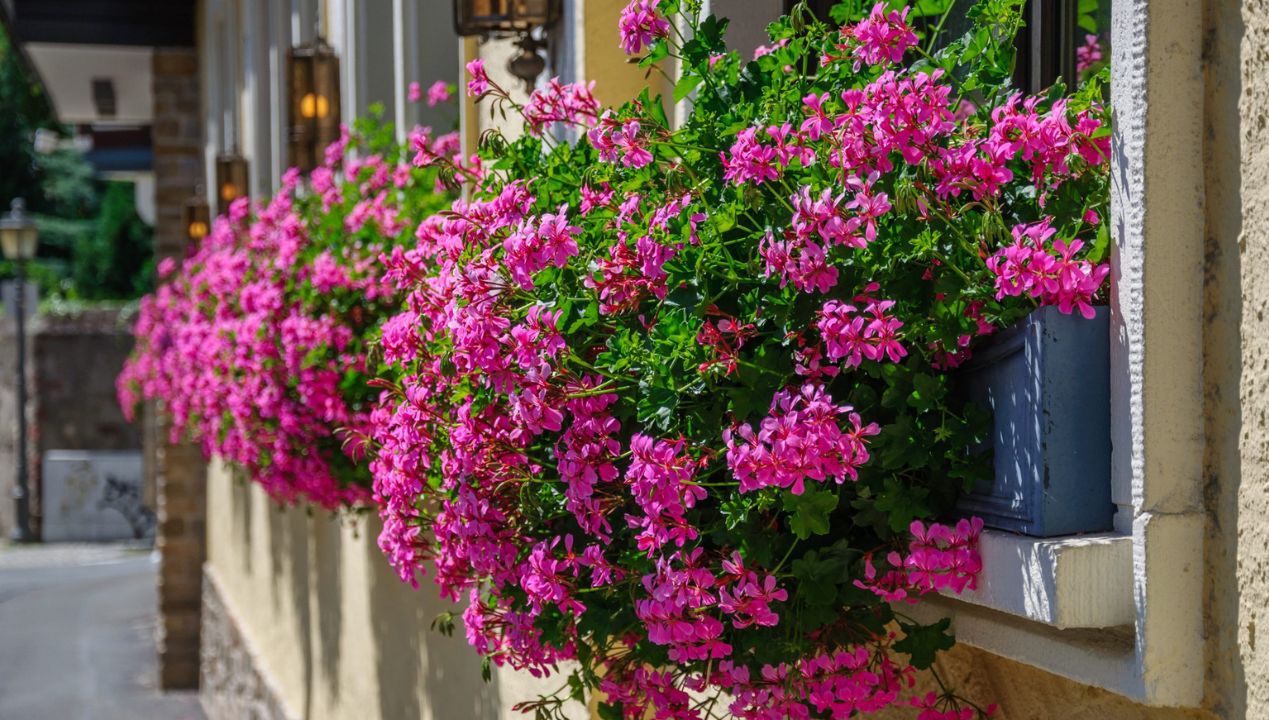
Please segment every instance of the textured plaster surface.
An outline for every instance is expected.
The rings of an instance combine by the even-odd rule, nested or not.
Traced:
[[[1202,501],[1204,444],[1202,319],[1205,175],[1203,171],[1204,99],[1202,46],[1203,6],[1199,0],[1119,0],[1112,5],[1112,100],[1116,111],[1112,164],[1112,236],[1117,258],[1112,295],[1121,330],[1112,340],[1113,477],[1117,489],[1130,488],[1131,528],[1134,544],[1134,580],[1137,599],[1136,642],[1138,681],[1123,691],[1154,704],[1194,706],[1201,703],[1203,672],[1186,654],[1201,654],[1204,519]]]
[[[995,703],[999,706],[993,720],[1211,720],[1212,716],[1202,711],[1152,707],[1135,703],[1111,692],[1065,679],[1024,664],[1012,661],[965,645],[959,645],[937,663],[936,669],[945,682],[956,687],[964,695],[982,703]],[[886,720],[911,720],[912,710],[895,710],[882,716]],[[920,691],[938,691],[937,686],[927,677],[922,677]]]
[[[1269,613],[1269,316],[1269,219],[1269,0],[1118,0],[1115,5],[1116,184],[1113,198],[1117,261],[1112,297],[1120,320],[1111,339],[1121,353],[1111,382],[1124,411],[1115,415],[1115,499],[1122,509],[1116,527],[1143,543],[1134,559],[1139,612],[1133,634],[1144,669],[1136,690],[1164,702],[1187,702],[1197,709],[1154,707],[962,644],[940,661],[940,674],[978,701],[999,703],[999,719],[1093,718],[1111,720],[1269,719],[1269,653],[1263,636]],[[440,605],[428,588],[410,593],[386,570],[373,541],[377,528],[365,519],[350,523],[275,508],[257,491],[235,483],[221,469],[211,473],[211,562],[287,701],[309,718],[338,717],[342,711],[369,717],[511,717],[510,702],[530,695],[533,680],[501,674],[483,685],[465,642],[440,639],[425,630]],[[582,39],[575,61],[599,81],[599,98],[612,103],[644,81],[616,52],[611,33],[622,0],[576,2]],[[489,48],[491,70],[506,58]]]
[[[1262,202],[1265,178],[1263,168],[1253,187],[1245,170],[1256,163],[1256,144],[1264,141],[1255,128],[1255,116],[1239,113],[1240,95],[1246,93],[1245,103],[1264,93],[1264,81],[1255,79],[1260,69],[1244,76],[1244,40],[1244,11],[1263,18],[1264,6],[1245,8],[1234,2],[1208,2],[1205,9],[1205,95],[1207,100],[1205,150],[1207,228],[1205,240],[1204,367],[1207,450],[1204,457],[1205,497],[1208,509],[1205,597],[1206,664],[1206,705],[1221,718],[1259,718],[1269,712],[1264,703],[1248,708],[1248,680],[1243,665],[1255,657],[1254,645],[1247,645],[1241,612],[1240,525],[1264,529],[1266,507],[1262,506],[1244,514],[1240,501],[1245,489],[1264,482],[1254,474],[1254,466],[1242,463],[1240,429],[1261,433],[1265,430],[1248,423],[1240,391],[1245,361],[1255,361],[1257,345],[1263,345],[1265,328],[1252,328],[1243,341],[1245,324],[1258,314],[1251,305],[1244,304],[1244,284],[1261,284],[1239,248],[1244,228],[1245,211]],[[1264,62],[1251,54],[1245,62],[1256,65]],[[1249,397],[1248,411],[1261,400]],[[1252,551],[1249,565],[1255,567],[1257,551]],[[1265,553],[1261,534],[1260,558]],[[1263,689],[1263,677],[1255,684]]]
[[[1238,602],[1237,633],[1235,676],[1241,671],[1247,718],[1269,718],[1269,638],[1264,635],[1269,626],[1269,316],[1269,179],[1269,2],[1255,0],[1242,4],[1241,18],[1244,26],[1241,48],[1241,177],[1240,184],[1242,223],[1238,257],[1241,281],[1241,378],[1238,384],[1241,421],[1238,449],[1241,475],[1236,494],[1235,517],[1225,516],[1220,532],[1237,546],[1234,564]]]
[[[459,609],[440,598],[430,578],[423,578],[417,591],[400,581],[377,546],[378,520],[371,514],[343,517],[301,508],[280,508],[257,487],[233,476],[223,465],[214,462],[208,472],[208,561],[221,602],[223,626],[232,626],[251,650],[237,655],[241,678],[262,677],[270,700],[286,714],[313,720],[356,718],[412,718],[418,720],[519,720],[525,717],[511,706],[557,688],[559,683],[496,669],[491,682],[481,680],[479,659],[462,637],[461,622],[452,638],[429,629],[440,612]],[[224,681],[207,688],[209,709],[236,706],[226,695],[245,685]],[[586,718],[585,707],[571,707],[569,718]]]

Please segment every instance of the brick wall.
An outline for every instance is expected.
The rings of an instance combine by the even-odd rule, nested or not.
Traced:
[[[157,499],[156,545],[160,554],[158,585],[160,618],[158,644],[161,688],[194,688],[198,686],[202,566],[205,559],[205,465],[198,449],[188,444],[166,444],[167,430],[160,421],[147,428],[147,458],[152,458]],[[181,209],[202,178],[202,148],[201,109],[197,54],[194,49],[156,48],[153,59],[153,84],[154,106],[153,140],[156,205],[155,241],[157,258],[184,256],[187,244]]]

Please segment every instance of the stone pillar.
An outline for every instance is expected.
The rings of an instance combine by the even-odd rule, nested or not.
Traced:
[[[12,537],[15,526],[15,506],[13,494],[17,480],[18,445],[17,434],[16,335],[16,325],[7,312],[0,312],[0,542]],[[27,371],[28,402],[26,410],[28,425],[27,455],[29,463],[33,461],[32,449],[35,445],[34,425],[32,412],[34,395],[30,381],[31,373]],[[30,359],[31,336],[28,325],[26,353]]]
[[[200,449],[191,443],[161,443],[157,455],[158,501],[156,543],[160,556],[158,579],[159,611],[158,643],[160,686],[165,689],[192,689],[198,687],[202,591],[202,567],[206,556],[205,513],[206,468]]]
[[[198,684],[202,566],[206,556],[205,543],[206,467],[199,449],[188,443],[168,444],[168,430],[163,420],[156,420],[157,440],[153,460],[157,500],[156,546],[160,557],[158,580],[159,612],[158,645],[160,686],[165,689],[196,688]],[[156,48],[153,59],[153,84],[154,106],[153,140],[156,205],[156,258],[183,257],[188,246],[181,212],[186,199],[194,193],[203,175],[200,88],[196,50],[188,48]]]

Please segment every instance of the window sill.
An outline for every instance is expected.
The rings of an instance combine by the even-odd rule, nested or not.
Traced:
[[[1081,682],[1140,700],[1153,700],[1142,684],[1142,671],[1135,652],[1136,606],[1133,591],[1133,536],[1112,533],[1058,538],[1033,538],[992,530],[984,531],[980,545],[984,565],[977,590],[960,594],[930,595],[900,611],[924,623],[949,617],[959,642]]]
[[[1134,625],[1136,611],[1133,594],[1132,536],[1111,533],[1055,538],[1035,538],[999,531],[983,531],[979,545],[984,567],[976,590],[949,596],[961,601],[1061,629],[1102,628]]]

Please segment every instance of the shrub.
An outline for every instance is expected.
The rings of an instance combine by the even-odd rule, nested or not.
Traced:
[[[159,269],[165,280],[154,294],[143,299],[135,331],[138,345],[118,381],[121,403],[130,411],[142,399],[162,400],[175,438],[186,435],[200,442],[205,452],[240,465],[275,498],[285,502],[308,501],[329,509],[370,500],[369,479],[360,442],[376,392],[367,383],[377,370],[368,342],[397,298],[378,270],[380,254],[405,245],[413,229],[409,219],[433,212],[449,201],[438,170],[413,168],[403,148],[395,145],[392,128],[366,120],[326,150],[325,164],[312,172],[307,189],[295,169],[285,174],[280,191],[258,209],[241,200],[213,224],[212,232],[181,264],[167,259]],[[452,154],[458,145],[455,133],[435,138],[421,127],[411,135],[435,153]]]
[[[379,543],[407,582],[430,567],[445,597],[464,602],[466,637],[489,662],[548,675],[564,660],[578,661],[558,693],[523,705],[543,717],[558,717],[564,700],[601,690],[603,718],[699,718],[724,712],[740,718],[843,717],[910,702],[925,719],[970,717],[980,711],[950,693],[910,698],[912,677],[952,642],[945,623],[920,625],[895,608],[931,590],[973,586],[980,521],[947,523],[956,495],[991,470],[986,457],[968,452],[983,436],[986,418],[951,392],[949,372],[972,353],[975,341],[1046,303],[1088,314],[1106,277],[1108,113],[1100,103],[1102,73],[1068,96],[1060,84],[1044,95],[1025,97],[1009,88],[1020,3],[984,0],[970,14],[975,26],[963,37],[943,40],[913,31],[914,12],[880,6],[838,31],[800,11],[771,25],[771,43],[747,62],[724,48],[725,21],[702,16],[698,0],[633,0],[621,16],[621,45],[652,72],[668,57],[681,63],[673,100],[691,98],[691,113],[679,128],[667,121],[664,100],[645,94],[615,111],[600,108],[587,85],[550,82],[521,107],[473,61],[468,91],[501,110],[523,113],[529,133],[515,142],[488,133],[478,166],[454,167],[422,148],[415,162],[470,178],[471,195],[421,223],[415,248],[393,248],[385,276],[406,300],[383,328],[382,351],[392,370],[372,419],[374,487],[385,526]],[[573,145],[551,139],[556,125],[582,128],[586,140]]]

